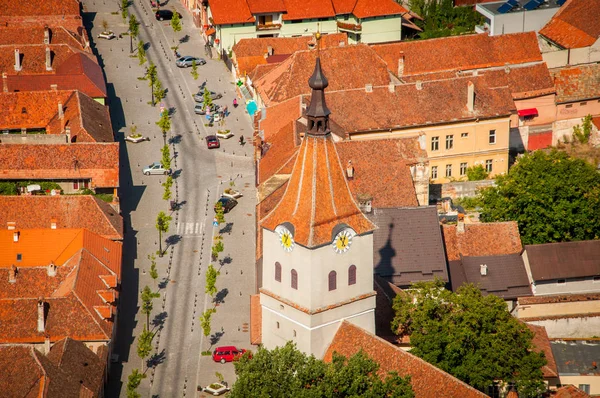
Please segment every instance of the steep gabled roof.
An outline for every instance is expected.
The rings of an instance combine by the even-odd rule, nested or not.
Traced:
[[[511,221],[507,222],[487,223],[464,224],[464,232],[457,231],[457,225],[443,225],[443,235],[447,257],[448,261],[460,260],[461,256],[488,256],[519,253],[523,251],[517,223]]]
[[[283,0],[286,9],[286,13],[282,15],[284,20],[295,20],[319,18],[327,18],[336,16],[331,0]]]
[[[565,103],[600,98],[600,64],[596,64],[581,65],[561,68],[551,71],[556,87],[556,103]]]
[[[32,24],[20,24],[5,26],[0,26],[0,45],[14,45],[37,44],[44,44],[45,32],[45,24],[41,23],[36,25]],[[86,39],[82,30],[81,34],[72,31],[63,26],[49,26],[49,44],[65,44],[79,50],[86,50]]]
[[[486,395],[454,377],[419,358],[345,320],[340,325],[324,357],[325,362],[331,362],[334,351],[348,358],[361,350],[379,364],[378,374],[384,377],[389,371],[394,371],[403,377],[410,376],[412,388],[415,394],[415,398],[430,398],[435,397],[458,398],[484,398]]]
[[[255,19],[251,12],[246,0],[208,0],[209,5],[213,20],[215,25],[249,23],[254,23]]]
[[[551,378],[558,377],[558,372],[556,362],[552,350],[549,338],[545,327],[526,323],[526,325],[534,334],[532,345],[537,352],[543,352],[547,361],[546,365],[542,367],[542,370],[544,378]]]
[[[539,34],[565,49],[571,49],[591,46],[597,41],[600,36],[600,24],[598,21],[598,15],[600,15],[600,0],[568,0],[544,27],[539,31]]]
[[[589,241],[566,242],[532,245],[526,245],[525,248],[533,280],[536,281],[544,281],[568,278],[582,278],[596,276],[600,276],[600,240],[591,240]]]
[[[41,2],[17,1],[9,1],[4,3],[0,10],[0,16],[10,16],[14,17],[19,16],[51,16],[80,15],[80,3],[76,0],[45,0]]]

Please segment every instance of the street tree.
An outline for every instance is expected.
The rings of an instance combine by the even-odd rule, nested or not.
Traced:
[[[195,60],[193,60],[192,63],[191,74],[195,81],[196,80],[197,80],[199,76],[198,72],[198,68]]]
[[[234,363],[237,379],[232,388],[231,397],[266,396],[273,398],[296,397],[356,397],[377,398],[381,397],[410,398],[414,397],[409,377],[404,378],[391,371],[383,379],[376,373],[380,366],[361,351],[349,358],[334,353],[332,363],[327,363],[312,356],[308,356],[298,350],[293,342],[287,342],[285,346],[270,350],[260,347],[251,360],[246,354]]]
[[[109,25],[107,21],[103,19],[101,24],[103,28],[103,33],[108,33],[109,31]]]
[[[211,297],[215,295],[217,292],[216,282],[217,278],[220,274],[220,272],[214,268],[215,267],[211,264],[210,264],[206,272],[206,279],[205,292],[211,296]]]
[[[173,184],[173,180],[172,176],[169,175],[165,181],[162,185],[164,187],[163,200],[167,201],[171,199],[172,195],[171,188]]]
[[[171,126],[171,121],[169,113],[167,109],[165,109],[161,114],[160,118],[156,123],[159,127],[163,135],[163,145],[167,145],[166,139],[166,135],[169,130],[170,130]]]
[[[203,95],[204,103],[204,108],[211,108],[213,104],[211,95],[209,90],[208,90],[205,86]]]
[[[170,24],[174,32],[177,33],[181,31],[182,29],[182,22],[178,12],[174,11],[173,14]]]
[[[392,324],[392,330],[403,336],[410,336],[411,344],[411,353],[482,391],[495,382],[515,383],[520,397],[538,397],[544,390],[542,367],[547,363],[543,354],[533,350],[532,342],[533,334],[525,325],[510,314],[504,301],[495,295],[483,296],[480,290],[472,284],[464,285],[455,292],[446,290],[442,281],[422,282],[413,285],[409,293],[396,296],[393,305],[396,314]]]
[[[200,324],[203,330],[204,336],[209,336],[211,331],[211,320],[212,314],[216,312],[216,309],[212,308],[208,308],[200,317]]]
[[[169,224],[173,217],[167,215],[162,211],[160,211],[157,216],[156,223],[156,228],[159,233],[159,257],[163,257],[164,253],[162,250],[162,234],[168,232],[169,228]]]
[[[224,209],[222,204],[220,201],[217,201],[216,205],[215,203],[215,218],[218,224],[222,224],[226,222],[224,215]]]
[[[141,297],[142,303],[141,312],[146,315],[146,329],[149,325],[149,317],[153,309],[153,299],[160,297],[160,293],[154,292],[147,286],[145,286],[141,293]]]
[[[213,261],[215,261],[218,259],[219,253],[223,252],[224,250],[222,235],[221,236],[220,234],[215,236],[213,240],[214,242],[212,247],[211,248],[211,253]]]
[[[583,160],[571,157],[563,151],[552,150],[551,152],[538,151],[523,155],[511,169],[507,175],[497,177],[495,186],[481,190],[481,219],[486,222],[497,221],[517,221],[523,244],[533,244],[594,239],[600,239],[600,175],[593,166]]]
[[[170,150],[169,146],[165,144],[162,148],[161,151],[161,164],[163,168],[167,170],[171,169],[171,157]]]
[[[144,329],[138,337],[137,350],[138,355],[142,361],[142,370],[145,371],[145,359],[149,356],[152,351],[152,342],[155,334],[149,331],[145,325]]]
[[[151,105],[154,106],[155,104],[155,91],[154,89],[156,81],[158,80],[157,75],[157,69],[155,64],[151,62],[150,63],[149,65],[146,69],[145,77],[144,75],[145,80],[148,80],[149,87],[151,88]]]
[[[121,0],[120,9],[121,7],[121,15],[124,21],[128,20],[127,19],[128,14],[129,0]]]
[[[583,118],[583,121],[581,127],[579,124],[573,127],[573,136],[575,140],[582,144],[588,144],[592,129],[592,116],[588,114],[588,115]]]
[[[137,56],[139,61],[139,65],[143,65],[147,60],[146,57],[145,44],[143,41],[139,40],[137,46]]]
[[[158,78],[155,82],[154,89],[154,93],[155,103],[159,103],[160,101],[166,97],[166,91],[167,90],[162,87],[162,83]]]
[[[141,396],[137,391],[137,389],[141,383],[141,381],[147,376],[143,373],[140,373],[138,369],[133,369],[131,374],[128,377],[128,381],[126,387],[126,392],[127,398],[140,398]]]
[[[154,253],[148,255],[148,259],[149,259],[151,264],[149,274],[152,279],[153,279],[155,287],[156,287],[156,281],[158,278],[158,272],[156,266],[156,257]]]
[[[130,53],[133,53],[134,50],[133,43],[134,38],[137,39],[139,35],[139,27],[140,23],[136,19],[135,15],[131,14],[129,18],[129,25],[130,47]]]

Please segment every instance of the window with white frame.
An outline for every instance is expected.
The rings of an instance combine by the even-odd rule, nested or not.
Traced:
[[[460,176],[462,176],[466,175],[467,171],[467,167],[468,167],[466,162],[462,162],[464,163],[460,163]]]
[[[493,168],[493,160],[491,159],[489,159],[485,161],[485,168],[488,173],[491,173]]]
[[[431,149],[432,151],[436,151],[439,150],[439,136],[435,136],[431,138]]]
[[[446,135],[446,144],[445,148],[448,150],[453,149],[453,135]]]
[[[438,177],[438,166],[432,166],[431,169],[431,178],[433,179],[437,179]]]
[[[451,164],[447,164],[446,167],[446,177],[451,177],[452,175],[452,166]]]
[[[494,129],[489,131],[489,144],[496,144],[496,130]]]

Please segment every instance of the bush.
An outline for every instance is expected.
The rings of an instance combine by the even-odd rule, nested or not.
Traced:
[[[466,172],[467,174],[468,181],[477,181],[486,179],[489,175],[489,174],[482,165],[476,165],[478,166],[468,167]]]
[[[17,193],[17,186],[15,183],[11,182],[0,182],[0,195],[16,195]]]

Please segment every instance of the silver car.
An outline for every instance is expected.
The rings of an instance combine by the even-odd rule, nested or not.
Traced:
[[[195,102],[202,103],[204,102],[204,91],[200,90],[198,93],[194,94],[194,98]],[[221,94],[213,91],[209,91],[211,99],[212,101],[217,100],[222,98],[224,96]]]
[[[171,174],[171,170],[169,168],[168,170],[164,168],[160,162],[154,162],[154,163],[143,169],[143,174],[146,175],[157,174],[162,175],[166,175]]]
[[[176,65],[181,68],[188,67],[192,67],[194,60],[198,66],[206,64],[206,60],[205,60],[201,58],[190,56],[183,56],[176,60]]]

